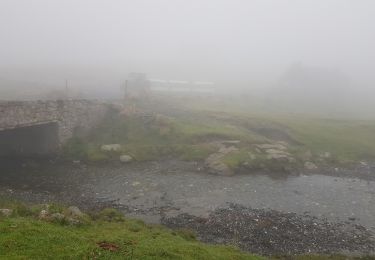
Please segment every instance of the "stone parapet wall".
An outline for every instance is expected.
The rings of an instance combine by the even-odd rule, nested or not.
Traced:
[[[109,110],[109,105],[102,102],[91,100],[58,100],[56,101],[12,101],[0,102],[0,130],[16,128],[41,124],[51,122],[57,122],[59,127],[59,141],[62,143],[72,136],[75,131],[84,132],[97,124],[101,120],[102,120]]]

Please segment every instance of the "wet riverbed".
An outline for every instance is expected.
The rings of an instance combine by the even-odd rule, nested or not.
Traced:
[[[170,161],[126,165],[88,166],[80,164],[62,164],[54,163],[29,165],[25,167],[5,167],[1,169],[0,180],[0,194],[9,196],[35,203],[41,203],[55,201],[76,205],[88,209],[106,206],[115,206],[122,210],[128,215],[138,217],[150,222],[159,222],[161,217],[170,217],[183,213],[187,213],[198,216],[207,216],[209,212],[219,207],[224,207],[230,203],[237,203],[251,208],[270,209],[322,217],[334,221],[347,221],[360,224],[371,229],[375,229],[375,181],[347,177],[343,178],[316,174],[312,175],[306,175],[270,177],[266,175],[240,175],[231,177],[215,176],[197,170],[198,166],[193,163]]]

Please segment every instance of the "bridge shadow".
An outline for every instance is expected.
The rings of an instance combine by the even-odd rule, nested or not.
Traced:
[[[41,156],[47,156],[56,153],[59,147],[58,126],[58,122],[49,122],[47,123],[16,128],[12,129],[8,129],[0,131],[0,158],[15,158]]]

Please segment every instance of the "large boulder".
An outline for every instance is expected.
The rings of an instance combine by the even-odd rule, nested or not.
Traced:
[[[234,175],[234,171],[227,166],[223,161],[224,158],[227,154],[238,151],[238,148],[237,148],[233,146],[226,147],[225,145],[221,144],[220,143],[218,152],[211,154],[205,161],[205,163],[207,167],[209,172],[215,174],[219,175],[228,176]]]
[[[206,159],[206,164],[210,173],[213,173],[218,175],[229,176],[233,175],[234,173],[226,164],[221,161],[222,158],[217,156],[215,155],[217,154],[213,154]]]
[[[211,173],[219,175],[228,176],[230,176],[234,174],[234,173],[226,164],[222,162],[222,160],[225,154],[219,153],[213,153],[215,154],[211,154],[205,161],[206,166],[208,167],[208,171]]]

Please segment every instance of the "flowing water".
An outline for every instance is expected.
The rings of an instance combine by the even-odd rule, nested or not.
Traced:
[[[199,216],[204,216],[217,207],[224,207],[229,203],[236,203],[255,208],[264,208],[322,217],[334,221],[339,220],[360,224],[371,229],[375,229],[375,181],[356,178],[326,176],[321,174],[271,177],[267,175],[240,175],[231,177],[217,176],[197,171],[196,166],[192,163],[175,162],[171,161],[109,166],[94,166],[57,164],[37,165],[31,167],[5,168],[1,170],[0,179],[0,194],[38,203],[43,202],[58,201],[69,204],[73,204],[88,208],[105,203],[112,205],[124,210],[127,215],[138,217],[150,222],[158,222],[163,215],[171,216],[183,213],[187,213]]]

